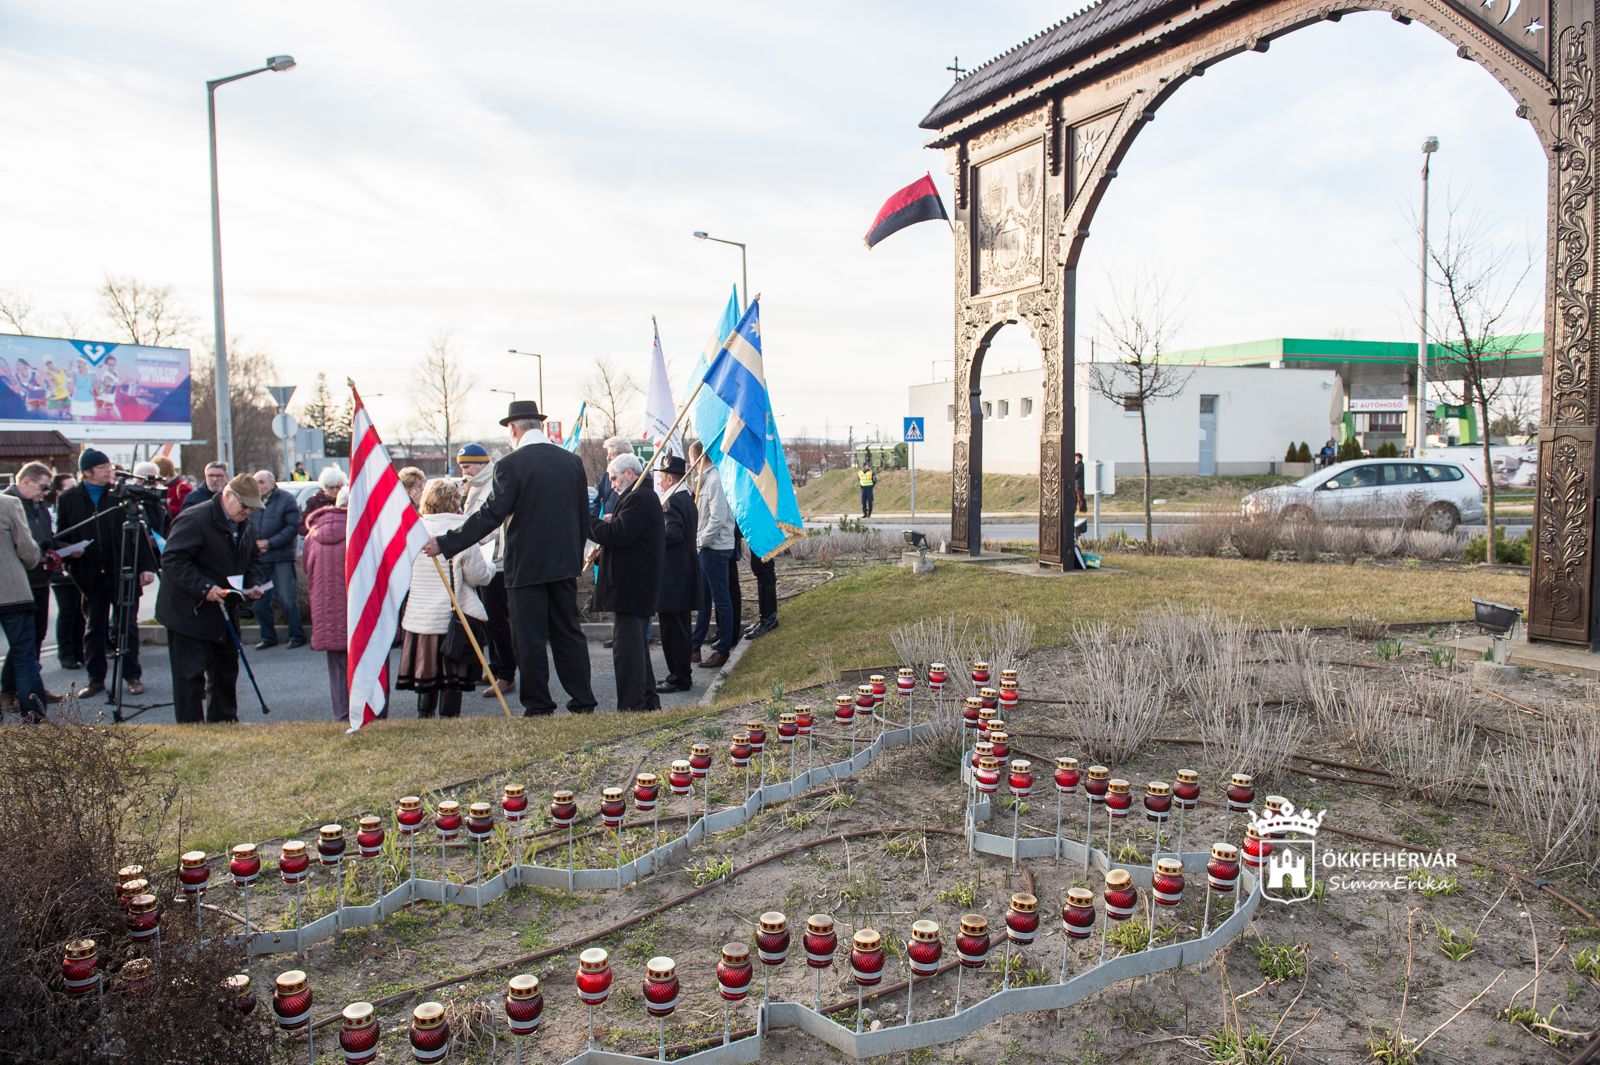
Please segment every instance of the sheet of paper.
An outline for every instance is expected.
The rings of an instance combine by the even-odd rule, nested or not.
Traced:
[[[88,539],[58,548],[56,553],[63,558],[71,558],[81,556],[92,541],[93,540]]]

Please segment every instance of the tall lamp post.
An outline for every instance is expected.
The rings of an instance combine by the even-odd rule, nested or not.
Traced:
[[[741,303],[740,307],[741,315],[748,307],[750,296],[748,287],[747,246],[743,243],[712,236],[704,231],[694,231],[692,235],[698,239],[721,243],[736,247],[740,250],[741,260]]]
[[[1439,139],[1435,136],[1428,136],[1421,145],[1424,158],[1421,174],[1422,182],[1421,234],[1419,312],[1419,334],[1417,360],[1417,387],[1415,423],[1415,440],[1412,455],[1419,456],[1426,444],[1427,413],[1428,363],[1429,348],[1427,311],[1428,267],[1429,187],[1431,155],[1439,149]]]
[[[538,360],[539,371],[538,384],[538,404],[541,415],[548,417],[549,412],[546,408],[543,387],[543,357],[540,353],[525,352],[514,349],[508,349],[509,354],[532,357]]]
[[[214,377],[216,412],[217,460],[226,464],[231,474],[235,473],[226,345],[222,269],[215,96],[216,90],[223,85],[269,71],[278,72],[287,71],[297,64],[291,55],[270,56],[264,66],[226,77],[207,81],[213,260],[215,349]]]

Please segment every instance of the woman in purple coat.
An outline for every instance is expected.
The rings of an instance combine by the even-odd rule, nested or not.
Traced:
[[[333,719],[344,723],[348,720],[347,622],[345,560],[348,498],[348,488],[340,489],[334,505],[317,509],[308,520],[304,551],[312,629],[310,639],[310,649],[326,653]]]

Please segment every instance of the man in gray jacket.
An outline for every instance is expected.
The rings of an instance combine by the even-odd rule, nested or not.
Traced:
[[[31,533],[21,499],[0,493],[0,623],[9,644],[9,661],[14,673],[18,708],[26,720],[43,721],[45,704],[35,637],[35,602],[27,572],[40,562],[40,550]]]
[[[254,606],[261,637],[255,647],[258,651],[274,647],[278,642],[272,607],[274,597],[283,610],[289,629],[288,648],[303,647],[306,642],[298,605],[295,563],[297,535],[300,513],[293,496],[277,487],[271,471],[260,470],[253,475],[261,493],[262,507],[251,511],[250,524],[263,572],[273,585],[271,596],[263,595]]]
[[[719,473],[706,456],[702,444],[695,440],[689,446],[689,458],[696,472],[697,482],[695,501],[698,512],[697,544],[702,584],[701,606],[691,638],[692,658],[703,668],[716,669],[725,664],[733,644],[736,627],[733,617],[729,579],[730,563],[735,545],[735,520],[721,485]],[[702,657],[701,649],[709,635],[711,615],[715,611],[717,631],[711,654]]]

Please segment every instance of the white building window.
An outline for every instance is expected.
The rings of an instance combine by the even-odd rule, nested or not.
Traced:
[[[993,418],[993,405],[991,401],[982,401],[982,415],[985,420]]]
[[[955,406],[952,404],[947,406],[947,422],[953,423],[955,419]]]
[[[1025,397],[1020,400],[1020,407],[1019,416],[1023,418],[1031,417],[1033,410],[1033,399],[1030,397]]]
[[[1010,405],[1008,400],[1002,400],[998,402],[998,410],[997,417],[1003,419],[1009,416]]]

